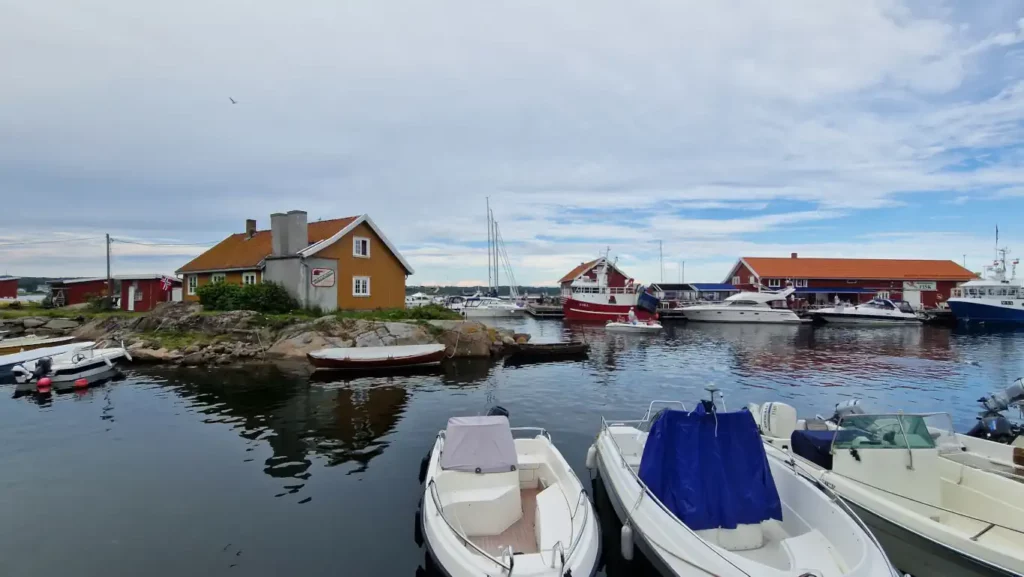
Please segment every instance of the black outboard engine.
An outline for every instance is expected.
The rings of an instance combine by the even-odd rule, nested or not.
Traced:
[[[1016,438],[1017,434],[1009,420],[1004,416],[1000,414],[993,414],[980,417],[974,427],[966,433],[969,436],[988,440],[1000,443],[1010,443]]]
[[[44,357],[37,360],[35,364],[35,367],[32,372],[32,377],[36,380],[46,376],[51,372],[52,366],[52,358],[48,357]]]
[[[509,417],[509,412],[503,407],[497,405],[490,408],[487,413],[487,416],[503,416],[507,418]]]

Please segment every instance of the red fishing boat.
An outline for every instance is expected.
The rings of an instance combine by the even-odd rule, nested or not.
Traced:
[[[595,260],[581,264],[561,279],[562,298],[564,318],[571,321],[594,321],[603,323],[628,318],[629,309],[633,309],[638,319],[644,321],[655,318],[659,300],[619,269],[605,256]]]

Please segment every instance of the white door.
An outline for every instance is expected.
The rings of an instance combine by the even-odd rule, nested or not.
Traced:
[[[133,284],[129,286],[128,296],[127,311],[134,311],[135,307],[134,302],[135,304],[135,296],[136,288]]]
[[[921,290],[903,290],[903,300],[909,304],[915,309],[919,309],[922,305],[921,294]]]
[[[182,302],[182,287],[176,287],[172,289],[172,296],[171,300],[174,302]]]

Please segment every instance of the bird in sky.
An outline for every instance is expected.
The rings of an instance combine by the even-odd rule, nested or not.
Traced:
[[[233,104],[237,104],[237,100],[236,102],[232,97],[229,97],[230,102]]]

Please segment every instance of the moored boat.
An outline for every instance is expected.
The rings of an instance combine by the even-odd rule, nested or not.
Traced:
[[[1000,249],[998,258],[989,268],[989,278],[969,281],[954,289],[951,297],[947,302],[950,309],[957,320],[964,323],[978,323],[1012,325],[1024,325],[1024,286],[1015,279],[1015,270],[1018,260],[1013,261],[1008,272],[1006,257],[1007,249]]]
[[[565,319],[571,321],[591,321],[604,322],[620,318],[625,318],[632,308],[640,320],[653,319],[658,309],[659,299],[626,275],[607,259],[606,255],[594,261],[582,264],[563,278],[562,308]]]
[[[749,411],[721,412],[706,400],[691,412],[680,402],[653,401],[640,421],[602,421],[599,435],[587,455],[587,467],[596,471],[622,524],[621,541],[623,556],[631,559],[635,543],[663,575],[739,577],[852,576],[891,577],[897,575],[880,546],[861,521],[832,494],[829,489],[795,468],[786,454],[762,443],[755,422]],[[656,404],[671,407],[655,412]]]
[[[109,378],[115,371],[115,365],[124,360],[131,361],[131,356],[123,346],[119,347],[78,349],[50,357],[45,357],[16,365],[12,370],[18,382],[23,383],[38,381],[43,378],[48,378],[55,388],[60,388],[65,385],[69,386],[80,379],[93,380]]]
[[[96,343],[91,341],[85,341],[49,347],[43,347],[6,355],[0,355],[0,379],[9,377],[14,366],[21,364],[32,362],[45,357],[53,357],[65,353],[94,347]]]
[[[586,577],[596,573],[600,551],[600,530],[593,507],[581,482],[542,428],[510,428],[508,417],[501,413],[487,416],[452,418],[438,436],[421,472],[424,490],[417,529],[421,532],[430,554],[447,575],[452,577],[496,575],[561,577],[571,575]]]
[[[901,301],[897,304],[893,300],[876,298],[866,303],[855,305],[849,305],[842,303],[837,303],[834,307],[822,308],[811,311],[810,315],[815,320],[829,324],[881,325],[885,326],[896,325],[922,325],[922,319],[908,303]]]
[[[506,360],[523,361],[558,359],[568,357],[578,357],[585,356],[591,346],[587,343],[575,341],[573,342],[547,343],[522,343],[513,346],[512,352]]]
[[[783,302],[795,291],[794,287],[788,287],[778,292],[743,292],[730,296],[720,303],[682,307],[682,313],[688,321],[705,322],[754,323],[799,323],[803,322],[795,312],[786,307],[773,307],[770,303]]]
[[[11,354],[46,347],[51,347],[66,344],[72,342],[75,338],[70,336],[58,337],[47,337],[31,335],[27,336],[0,340],[0,354]]]
[[[864,519],[897,567],[913,575],[946,575],[960,577],[1005,576],[1024,574],[1024,482],[991,467],[982,466],[959,435],[950,434],[952,426],[948,414],[862,413],[853,403],[837,405],[837,415],[831,420],[797,420],[795,409],[780,402],[751,408],[760,414],[760,430],[766,441],[791,455],[795,465],[834,490]]]
[[[446,347],[442,344],[428,344],[424,345],[409,345],[395,346],[327,348],[308,353],[307,358],[313,366],[319,369],[351,369],[362,370],[401,367],[429,365],[440,363],[445,356]]]
[[[656,333],[661,331],[663,327],[659,322],[651,320],[643,321],[635,321],[637,322],[621,321],[608,321],[605,326],[606,331],[631,333],[650,334]]]

